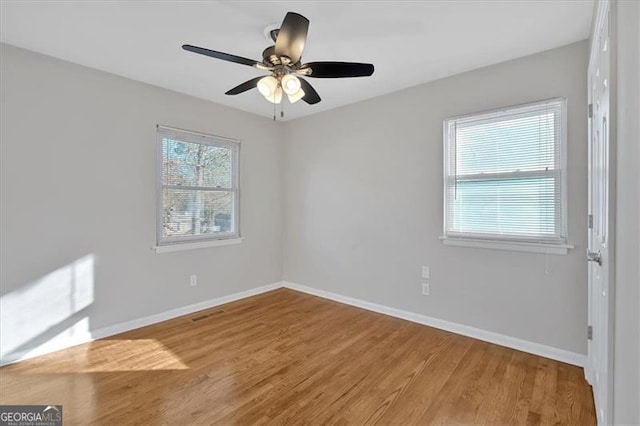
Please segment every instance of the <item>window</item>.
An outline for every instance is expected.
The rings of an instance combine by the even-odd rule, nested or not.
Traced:
[[[555,245],[566,245],[565,168],[565,116],[566,104],[562,98],[445,120],[444,126],[445,154],[444,175],[444,240],[476,240]]]
[[[158,246],[176,243],[239,238],[239,189],[238,184],[239,168],[239,142],[212,136],[158,126],[158,193],[157,232]]]

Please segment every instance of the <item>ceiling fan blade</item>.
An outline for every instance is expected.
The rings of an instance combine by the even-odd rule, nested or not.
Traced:
[[[275,54],[278,56],[284,56],[289,57],[292,63],[296,63],[300,61],[305,44],[308,32],[309,20],[300,14],[293,12],[288,12],[283,21],[279,30],[275,45]]]
[[[264,76],[261,76],[254,78],[243,83],[231,89],[224,94],[229,95],[236,95],[244,92],[254,88],[257,86],[259,80],[260,80],[265,77]]]
[[[302,100],[311,105],[315,104],[321,101],[320,97],[313,87],[304,79],[298,77],[301,83],[301,87],[305,94]]]
[[[215,51],[208,49],[190,45],[186,44],[181,47],[185,50],[195,53],[231,62],[250,66],[255,67],[260,63],[258,61],[222,52]]]
[[[311,69],[311,73],[305,72],[308,77],[323,78],[363,77],[372,75],[374,71],[374,67],[372,64],[362,63],[340,62],[310,62],[301,66],[300,71]]]

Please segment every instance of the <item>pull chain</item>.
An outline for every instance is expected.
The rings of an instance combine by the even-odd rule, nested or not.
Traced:
[[[283,118],[284,116],[284,111],[283,102],[281,98],[280,105],[280,117]],[[273,106],[273,120],[275,121],[277,120],[276,115],[276,104],[274,101]],[[279,80],[277,85],[276,90],[282,88],[281,83]],[[273,95],[275,101],[275,92]]]

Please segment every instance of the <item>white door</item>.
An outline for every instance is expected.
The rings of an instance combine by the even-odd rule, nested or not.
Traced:
[[[589,127],[589,166],[588,177],[589,183],[588,277],[589,304],[588,308],[589,330],[587,378],[592,385],[599,424],[610,424],[612,411],[612,322],[611,318],[613,297],[611,286],[612,254],[612,235],[610,227],[610,196],[611,192],[610,143],[610,90],[611,86],[610,59],[611,55],[610,22],[610,2],[604,1],[599,4],[588,72],[590,112]]]

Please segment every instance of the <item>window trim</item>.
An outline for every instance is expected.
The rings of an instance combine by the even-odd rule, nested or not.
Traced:
[[[493,240],[485,239],[480,239],[453,237],[443,237],[438,237],[444,245],[455,246],[478,248],[483,248],[534,253],[564,255],[568,254],[568,250],[575,248],[573,245],[565,244],[537,243],[530,242]]]
[[[575,247],[568,244],[569,237],[568,218],[568,196],[567,183],[568,179],[567,166],[567,97],[562,97],[551,98],[450,117],[443,120],[443,232],[439,239],[446,245],[476,247],[553,254],[567,254],[567,250]],[[517,109],[540,106],[549,103],[560,103],[560,135],[559,160],[560,168],[556,173],[560,173],[560,203],[561,213],[560,222],[561,237],[548,239],[540,238],[520,238],[516,236],[503,236],[467,233],[455,233],[447,232],[448,211],[447,206],[447,185],[450,178],[449,169],[450,139],[449,122],[482,116],[508,112]],[[533,172],[514,172],[514,176],[520,173],[529,175]]]
[[[159,246],[153,246],[152,248],[157,254],[181,251],[192,250],[196,249],[214,247],[239,244],[245,239],[241,237],[240,238],[226,239],[211,239],[203,241],[187,242],[176,244],[171,244]]]
[[[156,245],[153,247],[157,253],[216,246],[233,241],[242,242],[240,222],[240,202],[241,198],[240,183],[240,150],[241,144],[239,140],[182,129],[157,124],[156,129]],[[233,215],[234,231],[216,234],[215,236],[204,234],[185,237],[163,237],[163,188],[163,155],[162,138],[173,135],[178,140],[199,144],[228,148],[232,150],[232,163],[231,186],[227,188],[214,188],[214,192],[233,192]],[[185,247],[172,250],[169,246],[181,246]],[[197,187],[185,186],[179,187],[189,189],[194,189]]]

